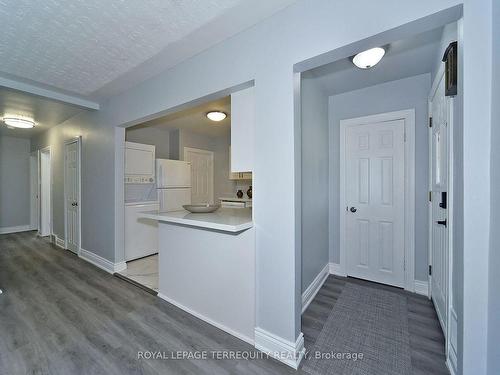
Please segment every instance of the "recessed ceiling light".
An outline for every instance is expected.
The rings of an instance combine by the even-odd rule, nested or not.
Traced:
[[[227,117],[226,113],[219,111],[211,111],[206,114],[207,118],[213,121],[214,121],[218,122],[223,120]]]
[[[367,69],[372,67],[379,63],[382,58],[385,54],[385,49],[380,47],[376,47],[362,52],[355,55],[353,59],[353,63],[359,68],[363,69]]]
[[[32,120],[23,118],[11,117],[5,117],[4,116],[3,121],[7,126],[7,127],[14,128],[20,128],[27,129],[32,128],[35,126],[35,122]]]

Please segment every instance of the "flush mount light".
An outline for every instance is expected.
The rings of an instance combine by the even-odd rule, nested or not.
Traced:
[[[226,113],[219,111],[211,111],[206,114],[207,118],[213,121],[214,121],[218,122],[223,120],[227,117]]]
[[[35,122],[32,120],[23,118],[11,117],[5,117],[4,116],[3,121],[9,128],[20,128],[27,129],[32,128],[35,126]]]
[[[367,69],[372,67],[379,63],[382,58],[385,54],[385,49],[380,47],[376,47],[359,53],[353,57],[353,63],[359,68],[363,69]]]

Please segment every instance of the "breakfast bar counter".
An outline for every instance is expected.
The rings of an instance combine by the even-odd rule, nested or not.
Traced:
[[[254,344],[255,314],[255,229],[253,225],[251,208],[222,208],[212,213],[191,213],[187,211],[165,212],[148,211],[137,216],[158,221],[159,249],[158,261],[159,271],[158,296],[197,317],[251,344]]]
[[[217,230],[229,232],[240,232],[253,227],[252,216],[252,208],[221,208],[213,213],[191,213],[185,210],[168,212],[152,211],[145,212],[139,215],[144,218],[156,220],[160,222],[164,222],[184,225],[201,228]]]

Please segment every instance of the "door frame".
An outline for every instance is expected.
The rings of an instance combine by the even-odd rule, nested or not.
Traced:
[[[66,159],[66,146],[73,143],[77,143],[77,152],[78,174],[77,178],[78,190],[78,235],[77,254],[80,254],[81,246],[81,212],[82,208],[81,203],[81,143],[82,137],[78,136],[73,138],[69,139],[64,142],[64,149],[63,153],[64,163],[64,205],[64,245],[65,249],[68,249],[67,232],[68,225],[67,218],[67,181],[66,168],[67,164]]]
[[[39,206],[39,162],[38,151],[34,151],[30,153],[30,229],[38,231],[39,227],[39,220],[40,216],[39,211],[40,207]]]
[[[211,158],[211,180],[210,189],[211,203],[215,202],[214,192],[215,188],[214,183],[215,183],[214,168],[214,152],[212,151],[201,149],[189,147],[184,147],[183,150],[183,160],[186,161],[186,153],[190,152],[196,152],[205,154],[210,156]]]
[[[454,108],[454,97],[445,97],[447,108],[447,156],[446,154],[448,164],[447,179],[448,184],[447,191],[447,217],[448,243],[447,266],[448,274],[446,275],[447,281],[447,290],[445,314],[446,314],[446,328],[440,320],[440,325],[443,331],[445,338],[445,351],[448,362],[449,360],[451,345],[450,341],[453,334],[452,317],[457,315],[453,309],[453,230],[453,202],[454,197],[453,178],[454,165],[453,160],[453,154],[454,144],[453,140]],[[444,64],[441,64],[433,81],[428,101],[429,109],[429,117],[432,117],[432,99],[438,87],[440,81],[445,73],[444,68]],[[428,204],[429,228],[429,265],[433,266],[432,225],[432,203],[430,200]],[[432,155],[432,143],[433,141],[432,128],[428,126],[429,140],[429,192],[432,191],[432,176],[433,172]],[[428,297],[432,300],[432,275],[428,275],[429,291]]]
[[[339,207],[340,221],[340,258],[339,273],[347,276],[346,226],[345,207],[346,197],[345,176],[346,170],[345,166],[346,158],[346,127],[398,120],[404,120],[405,126],[405,137],[404,148],[405,160],[404,167],[405,171],[404,180],[405,185],[404,189],[405,193],[404,206],[404,242],[405,246],[404,253],[404,272],[405,276],[404,289],[413,292],[415,291],[415,281],[414,277],[415,269],[415,195],[415,109],[407,109],[405,110],[395,111],[360,117],[340,120],[340,203]]]
[[[48,169],[49,209],[49,236],[52,236],[53,232],[53,209],[52,174],[52,150],[50,145],[45,147],[38,150],[38,192],[39,196],[38,203],[38,212],[39,216],[38,225],[38,236],[42,237],[42,206],[43,202],[42,197],[42,154],[48,154],[49,161],[48,165]]]

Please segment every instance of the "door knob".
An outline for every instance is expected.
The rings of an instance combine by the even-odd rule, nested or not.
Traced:
[[[354,213],[358,210],[354,207],[351,207],[350,210],[350,212]]]

